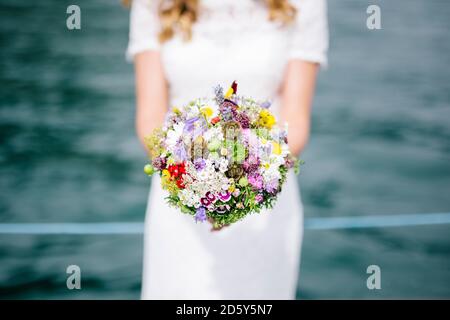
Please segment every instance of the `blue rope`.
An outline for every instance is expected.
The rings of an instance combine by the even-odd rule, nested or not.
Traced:
[[[314,230],[325,230],[346,229],[369,228],[398,227],[413,226],[450,224],[450,212],[448,213],[437,213],[415,214],[367,216],[319,218],[309,218],[305,220],[305,229]],[[144,224],[141,222],[114,222],[110,223],[0,223],[0,234],[17,234],[40,235],[62,234],[79,235],[131,234],[142,234],[144,230]]]
[[[117,234],[142,234],[144,230],[144,224],[140,222],[132,223],[134,222],[115,222],[111,223],[10,223],[0,224],[0,234],[29,234],[40,235],[61,234],[84,235],[94,235]]]
[[[399,227],[429,225],[450,224],[450,213],[428,213],[424,214],[414,214],[392,215],[369,216],[349,217],[316,218],[305,219],[305,229],[318,230],[343,229],[372,228]]]

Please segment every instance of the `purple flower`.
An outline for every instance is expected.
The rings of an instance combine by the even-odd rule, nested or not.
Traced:
[[[247,115],[243,113],[240,113],[236,115],[235,120],[240,124],[243,129],[247,129],[250,128],[250,120],[248,116]]]
[[[177,120],[178,120],[176,115],[172,113],[168,112],[169,113],[166,113],[164,122],[169,125],[172,125],[178,122]]]
[[[257,173],[249,175],[248,180],[249,184],[253,186],[255,189],[260,190],[263,188],[263,179],[261,175]]]
[[[289,169],[294,167],[295,163],[294,159],[291,157],[286,157],[285,160],[285,166]]]
[[[204,207],[199,207],[196,211],[195,217],[195,221],[198,222],[198,221],[202,222],[206,220],[207,219],[206,212],[206,211]]]
[[[206,132],[208,127],[207,126],[206,120],[204,118],[200,118],[199,121],[198,123],[197,121],[197,125],[194,130],[193,137],[194,139],[200,136],[201,136]]]
[[[272,132],[272,139],[276,141],[278,141],[278,143],[283,144],[281,143],[286,143],[286,145],[288,141],[287,138],[287,134],[288,134],[286,130],[282,130],[278,131]]]
[[[222,191],[218,193],[218,198],[223,202],[228,202],[231,198],[231,196],[230,192],[226,191]]]
[[[200,171],[204,169],[206,165],[206,163],[204,159],[203,158],[199,158],[195,160],[194,161],[194,166],[197,171]]]
[[[195,127],[195,123],[198,119],[199,121],[199,117],[193,117],[195,118],[191,118],[185,121],[184,132],[190,133],[193,132],[193,131]]]
[[[214,90],[216,102],[220,105],[224,100],[224,97],[223,88],[219,85],[215,87]]]
[[[181,162],[186,161],[188,157],[187,152],[185,148],[184,143],[181,141],[180,141],[175,145],[174,154],[179,162]]]
[[[252,133],[250,129],[243,129],[242,132],[242,142],[243,142],[245,146],[247,146],[249,150],[249,154],[257,155],[259,151],[259,142],[258,137],[254,134]]]
[[[263,195],[261,194],[257,194],[255,197],[255,202],[258,203],[262,202],[263,200]]]
[[[278,179],[273,179],[269,181],[268,181],[265,186],[265,190],[268,192],[273,194],[277,192],[279,186],[279,182]]]
[[[287,140],[288,132],[284,130],[282,131],[281,131],[279,135],[279,139],[282,140],[287,143]]]
[[[261,151],[263,155],[264,154],[268,156],[270,156],[270,155],[272,152],[273,145],[270,143],[265,144],[267,145],[262,145],[260,148],[260,153]]]
[[[157,157],[153,159],[152,162],[153,167],[154,167],[159,170],[162,170],[166,168],[166,159],[162,157]]]
[[[232,120],[236,115],[237,114],[236,109],[236,104],[230,100],[226,99],[225,99],[221,105],[220,104],[219,110],[221,114],[223,119],[226,121]]]
[[[271,102],[269,101],[265,101],[259,105],[263,108],[267,109],[271,106]]]
[[[251,154],[244,162],[243,165],[244,170],[249,173],[252,173],[258,170],[260,163],[259,158],[256,156]]]
[[[185,133],[193,134],[192,135],[194,139],[201,135],[207,130],[207,126],[206,122],[204,118],[197,117],[193,117],[185,121],[184,132]]]

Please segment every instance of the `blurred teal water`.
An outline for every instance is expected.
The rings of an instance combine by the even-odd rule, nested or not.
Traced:
[[[143,221],[149,181],[141,172],[145,157],[136,140],[133,125],[134,118],[133,69],[124,59],[128,28],[128,12],[116,1],[76,1],[82,11],[82,30],[68,31],[65,24],[68,1],[41,0],[37,2],[0,0],[0,191],[0,222],[76,222]],[[450,43],[448,33],[450,29],[450,3],[445,0],[344,1],[329,0],[331,44],[329,69],[320,76],[314,108],[311,141],[304,155],[306,165],[300,179],[306,217],[391,214],[450,211]],[[450,298],[450,225],[437,226],[329,231],[305,231],[298,298]],[[0,235],[0,298],[70,298],[139,298],[143,239],[139,236],[28,236]],[[66,267],[72,264],[80,265],[82,272],[82,291],[69,291],[66,287]],[[382,30],[370,31],[366,28],[366,9],[369,4],[379,4],[382,10]],[[366,267],[372,264],[380,265],[382,273],[382,290],[371,291],[366,288]]]

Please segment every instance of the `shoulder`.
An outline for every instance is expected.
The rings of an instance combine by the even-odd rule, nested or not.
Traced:
[[[323,16],[327,16],[327,0],[290,0],[290,2],[297,10],[297,19],[303,18],[304,19],[308,19],[314,17]]]
[[[148,50],[158,50],[159,46],[158,35],[160,27],[158,12],[158,1],[152,0],[133,0],[131,4],[129,35],[129,42],[126,54],[127,59],[131,61],[133,59],[134,55],[140,52]]]
[[[300,59],[318,63],[323,66],[327,66],[327,55],[329,38],[328,29],[327,4],[326,0],[291,0],[291,2],[298,10],[297,15],[292,27],[290,54],[290,58],[295,59]]]

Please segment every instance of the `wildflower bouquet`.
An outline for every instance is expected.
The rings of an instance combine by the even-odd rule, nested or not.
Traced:
[[[237,84],[234,82],[225,95],[221,86],[215,87],[215,97],[194,100],[181,108],[174,108],[168,113],[162,128],[157,129],[145,140],[150,151],[151,163],[145,166],[144,170],[149,176],[157,172],[161,177],[162,187],[170,193],[167,199],[169,204],[181,209],[182,212],[192,215],[196,221],[210,220],[217,227],[236,222],[251,213],[259,212],[264,208],[272,208],[286,178],[288,169],[293,167],[298,172],[300,162],[290,154],[287,143],[287,128],[283,129],[277,126],[275,116],[269,111],[270,103],[257,101],[237,95]]]

